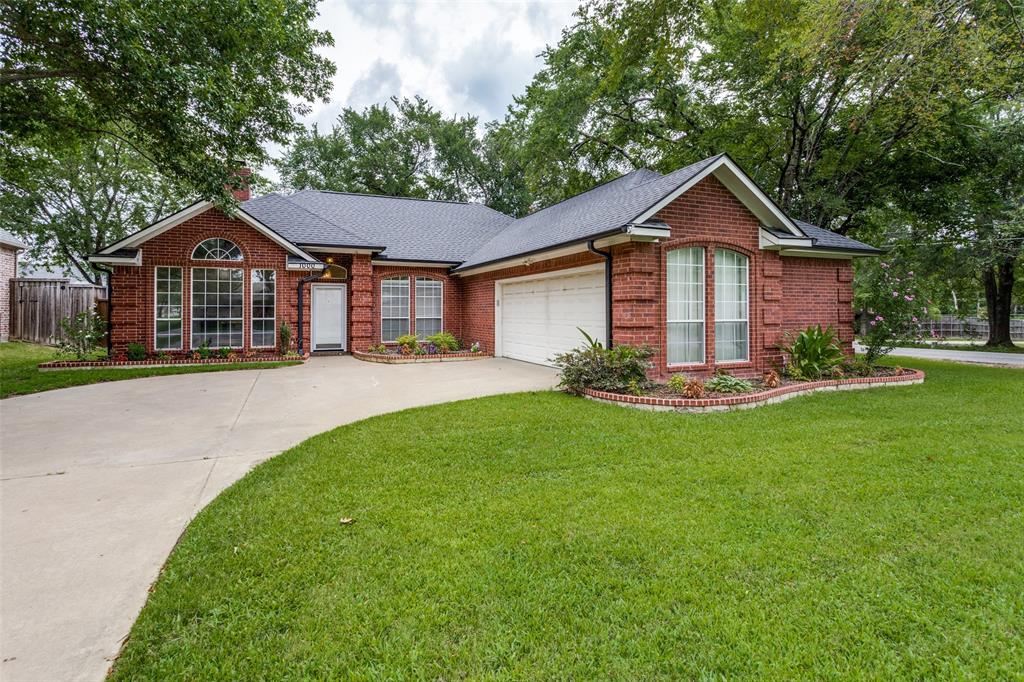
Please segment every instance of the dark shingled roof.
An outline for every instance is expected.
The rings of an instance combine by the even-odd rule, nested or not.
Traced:
[[[382,252],[381,258],[459,264],[458,271],[611,234],[622,230],[667,196],[722,158],[720,154],[665,175],[646,169],[637,170],[517,220],[480,204],[310,190],[305,190],[289,196],[273,194],[243,202],[242,210],[296,245],[364,248]],[[881,253],[878,249],[801,221],[794,221],[815,243],[811,248],[870,254]]]
[[[795,223],[806,235],[814,240],[813,248],[817,249],[851,251],[875,254],[883,253],[883,251],[874,247],[803,221],[793,219]]]
[[[480,246],[514,219],[481,204],[439,201],[310,190],[305,190],[287,197],[274,196],[275,201],[260,205],[266,197],[242,203],[242,208],[295,244],[354,246],[385,248],[383,256],[387,258],[458,263],[466,260]]]
[[[512,222],[468,258],[459,269],[464,269],[563,244],[575,242],[621,229],[720,157],[716,156],[691,165],[664,176],[646,169],[640,169]]]

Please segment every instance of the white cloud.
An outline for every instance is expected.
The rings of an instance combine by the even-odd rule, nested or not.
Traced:
[[[395,95],[410,98],[418,94],[447,115],[475,115],[482,123],[502,116],[515,95],[520,94],[543,63],[539,56],[546,46],[556,44],[564,27],[570,23],[578,0],[548,0],[541,2],[466,0],[443,0],[416,2],[395,0],[324,0],[315,27],[331,31],[336,45],[321,51],[338,65],[329,103],[316,102],[303,122],[328,127],[344,106],[362,108]],[[264,168],[266,175],[276,176],[272,169]]]

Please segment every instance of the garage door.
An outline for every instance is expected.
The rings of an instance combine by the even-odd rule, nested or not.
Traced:
[[[553,356],[581,345],[584,340],[577,327],[605,343],[605,293],[603,269],[522,281],[504,281],[500,283],[500,356],[549,365]]]

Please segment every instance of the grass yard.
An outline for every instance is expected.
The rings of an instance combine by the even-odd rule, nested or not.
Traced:
[[[813,395],[750,411],[707,415],[652,414],[553,393],[522,394],[434,406],[369,419],[319,435],[262,465],[219,497],[196,518],[171,556],[113,671],[113,680],[218,679],[764,679],[1019,678],[1024,675],[1024,371],[898,359],[929,372],[925,385]]]
[[[15,396],[68,387],[104,382],[165,375],[218,371],[264,369],[301,364],[297,362],[237,363],[197,366],[147,367],[129,369],[99,368],[40,372],[37,365],[55,358],[56,350],[51,347],[21,342],[0,343],[0,398]]]

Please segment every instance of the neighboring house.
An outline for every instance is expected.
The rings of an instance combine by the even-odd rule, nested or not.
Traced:
[[[10,320],[12,312],[11,297],[11,280],[17,277],[17,257],[18,251],[26,249],[28,245],[0,228],[0,286],[0,338],[0,342],[8,342],[11,326]]]
[[[852,258],[878,254],[880,250],[786,216],[727,155],[719,155],[665,175],[641,169],[517,220],[481,205],[308,190],[288,196],[270,195],[253,199],[240,191],[241,209],[231,218],[207,202],[197,203],[107,247],[89,260],[113,268],[112,316],[115,353],[136,341],[153,351],[184,351],[207,343],[212,347],[274,348],[282,321],[296,329],[300,349],[311,351],[364,350],[410,332],[422,337],[443,329],[496,355],[540,363],[583,342],[577,326],[604,342],[652,345],[658,349],[653,373],[661,377],[676,370],[705,375],[724,368],[738,375],[754,375],[781,357],[777,345],[784,331],[818,323],[836,326],[848,352],[852,348]]]

